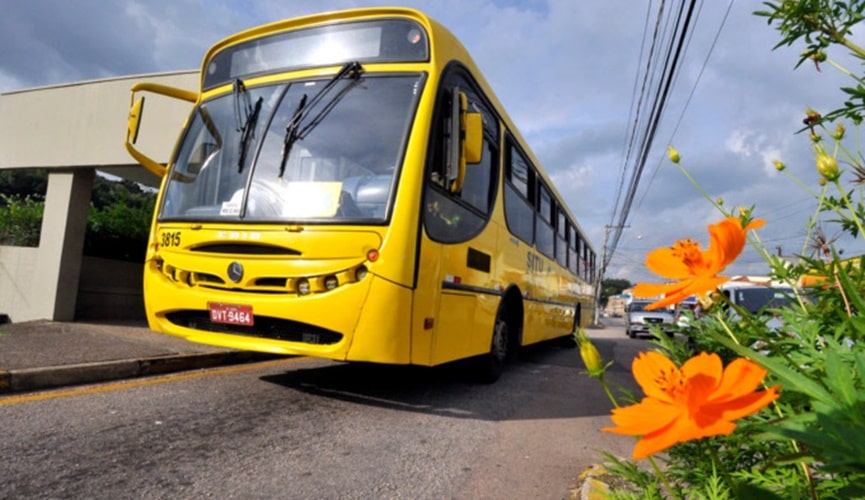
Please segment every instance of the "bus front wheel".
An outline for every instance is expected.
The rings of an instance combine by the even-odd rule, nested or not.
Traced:
[[[508,323],[500,309],[495,321],[491,343],[490,352],[482,356],[478,359],[477,374],[481,383],[494,383],[499,379],[503,371],[508,357],[510,340]]]

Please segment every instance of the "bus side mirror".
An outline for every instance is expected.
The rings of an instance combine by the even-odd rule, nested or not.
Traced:
[[[144,98],[143,96],[136,101],[134,101],[130,109],[128,120],[127,133],[127,142],[132,144],[136,143],[140,126],[140,121],[143,110],[144,102]]]
[[[125,146],[129,154],[134,158],[146,169],[160,178],[164,177],[167,168],[143,153],[134,146],[139,134],[144,103],[144,97],[136,98],[136,92],[147,91],[194,103],[198,100],[198,93],[159,84],[142,82],[134,85],[131,90],[130,110],[127,125],[127,134],[125,142]]]
[[[466,163],[480,163],[482,156],[483,132],[483,121],[481,113],[468,111],[468,99],[466,94],[460,91],[458,86],[453,89],[452,107],[451,111],[450,148],[447,172],[447,179],[449,190],[453,193],[459,193],[462,188],[466,172]]]
[[[471,164],[479,163],[482,159],[483,131],[483,121],[481,113],[475,112],[467,112],[463,114],[465,123],[464,132],[463,154],[465,162]]]

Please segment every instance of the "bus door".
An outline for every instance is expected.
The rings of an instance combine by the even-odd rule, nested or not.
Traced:
[[[495,194],[497,156],[494,137],[497,126],[493,116],[470,89],[463,78],[452,78],[458,84],[446,85],[440,96],[438,109],[435,114],[423,209],[424,235],[422,239],[418,286],[418,293],[428,290],[416,303],[416,312],[425,318],[424,331],[414,338],[419,343],[417,353],[427,348],[431,365],[489,352],[495,313],[499,298],[494,287],[494,268],[498,226],[489,223]]]

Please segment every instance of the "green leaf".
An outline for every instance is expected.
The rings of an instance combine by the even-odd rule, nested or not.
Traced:
[[[836,276],[837,276],[846,295],[852,306],[859,311],[865,311],[865,301],[858,291],[854,284],[853,284],[847,271],[838,264],[841,260],[837,253],[833,250],[833,259],[835,263],[834,266],[838,266]]]
[[[824,387],[805,375],[789,368],[782,362],[776,358],[768,357],[739,344],[717,332],[712,331],[708,333],[713,339],[741,356],[752,360],[765,368],[782,382],[782,390],[789,390],[798,392],[829,405],[837,404],[833,397]]]
[[[837,344],[833,343],[827,344],[825,351],[826,384],[838,394],[842,402],[847,406],[851,406],[855,405],[857,398],[857,393],[852,374],[847,363],[842,359],[837,350]]]

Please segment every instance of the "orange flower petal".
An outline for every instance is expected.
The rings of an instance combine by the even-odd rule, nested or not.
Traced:
[[[699,439],[712,436],[721,435],[728,435],[734,431],[737,425],[728,419],[721,418],[714,413],[702,411],[695,415],[688,439],[685,440]]]
[[[671,378],[679,375],[679,370],[671,360],[666,356],[658,352],[652,351],[639,353],[632,363],[632,372],[636,381],[640,385],[646,396],[667,402],[675,402],[667,390],[669,386],[669,381]]]
[[[747,230],[761,227],[765,224],[765,220],[759,219],[752,220],[745,228],[742,228],[740,219],[733,217],[729,217],[715,225],[709,225],[710,239],[710,250],[714,255],[714,265],[718,272],[722,271],[726,266],[734,261],[743,250],[746,240],[746,234]]]
[[[754,219],[747,225],[743,228],[743,231],[747,232],[749,230],[757,229],[764,226],[766,224],[766,220],[760,219]]]
[[[683,364],[681,369],[684,375],[689,378],[699,374],[704,374],[716,379],[720,380],[725,371],[720,357],[714,353],[701,352],[697,355],[690,358]]]
[[[651,310],[676,304],[693,295],[700,294],[713,290],[728,280],[728,277],[721,277],[710,276],[706,277],[698,277],[694,279],[668,284],[649,284],[641,283],[635,286],[633,294],[638,297],[653,297],[663,295],[663,298],[647,306],[647,310]]]
[[[689,277],[692,273],[690,267],[685,264],[681,259],[674,254],[672,249],[667,247],[661,247],[647,254],[645,263],[646,267],[655,273],[663,277],[673,279],[683,279]]]
[[[780,386],[775,386],[767,390],[749,393],[741,396],[733,400],[722,403],[705,405],[705,411],[719,413],[721,417],[726,420],[735,420],[757,412],[767,406],[779,397]]]
[[[632,364],[632,373],[647,396],[638,404],[612,410],[612,419],[616,426],[602,429],[603,431],[642,437],[635,446],[633,454],[634,459],[644,458],[681,442],[711,436],[731,433],[736,427],[735,420],[759,411],[778,398],[779,385],[764,391],[754,392],[768,372],[752,361],[741,358],[735,360],[725,368],[718,354],[701,353],[687,360],[680,369],[664,354],[651,351],[638,354]]]
[[[679,418],[675,420],[668,426],[655,432],[643,436],[636,444],[632,454],[633,459],[638,460],[671,447],[676,444],[703,437],[694,422],[688,419],[682,414]]]
[[[682,409],[662,402],[652,398],[644,398],[639,404],[613,409],[611,418],[616,427],[610,427],[602,428],[603,431],[620,434],[637,436],[650,434],[666,427],[677,418],[682,415]]]
[[[732,399],[751,392],[757,389],[768,372],[753,361],[743,358],[738,358],[729,364],[724,370],[722,378],[713,398],[713,402],[722,402],[726,400]]]
[[[636,444],[632,453],[632,459],[637,460],[642,459],[671,447],[677,443],[681,442],[678,438],[676,433],[670,432],[668,428],[664,430],[668,432],[659,432],[644,436]],[[670,428],[674,428],[671,424]]]
[[[709,225],[710,244],[708,250],[700,251],[700,246],[689,239],[679,241],[672,247],[661,247],[647,254],[646,266],[658,275],[678,282],[658,285],[641,283],[634,288],[635,296],[646,297],[663,296],[663,298],[650,305],[647,309],[656,309],[680,302],[691,295],[702,294],[713,290],[729,278],[718,275],[742,253],[746,240],[746,231],[764,226],[765,220],[757,219],[750,222],[743,228],[739,219],[735,217],[729,217],[716,224]]]

